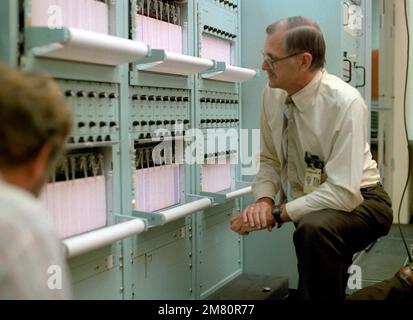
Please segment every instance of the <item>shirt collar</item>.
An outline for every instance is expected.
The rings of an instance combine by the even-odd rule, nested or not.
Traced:
[[[298,92],[291,96],[292,100],[293,100],[295,105],[300,112],[304,112],[306,106],[310,106],[313,105],[314,100],[316,96],[316,92],[318,91],[319,85],[322,77],[326,72],[325,70],[321,70],[316,73],[316,74],[309,84],[308,84],[302,89]]]

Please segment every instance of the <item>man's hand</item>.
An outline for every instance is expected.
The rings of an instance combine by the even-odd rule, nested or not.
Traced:
[[[232,216],[231,217],[231,229],[235,232],[241,235],[248,235],[250,232],[258,230],[259,229],[253,228],[251,228],[248,224],[244,224],[243,222],[242,215],[234,215]]]
[[[272,199],[268,198],[261,198],[256,203],[252,204],[245,209],[242,214],[242,220],[245,225],[249,225],[249,227],[254,228],[258,230],[263,230],[261,229],[267,228],[271,231],[272,227],[276,224],[274,218],[272,214],[274,203]]]

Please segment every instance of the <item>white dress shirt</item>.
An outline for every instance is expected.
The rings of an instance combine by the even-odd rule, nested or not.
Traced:
[[[0,266],[0,300],[17,299],[43,300],[68,299],[72,297],[69,273],[60,242],[56,237],[44,215],[44,209],[33,195],[26,191],[6,183],[0,175],[0,255],[1,259]]]
[[[288,132],[288,178],[290,185],[288,202],[285,207],[291,219],[296,223],[303,216],[312,212],[327,209],[332,209],[350,212],[362,203],[363,198],[359,189],[377,184],[380,178],[376,163],[372,158],[368,142],[368,108],[358,91],[337,77],[329,74],[325,70],[321,70],[307,86],[292,96],[295,105],[289,117]],[[257,200],[264,197],[275,199],[275,195],[280,189],[280,175],[282,156],[281,143],[283,120],[283,113],[286,107],[284,103],[288,93],[280,89],[273,89],[267,86],[263,93],[263,105],[260,118],[261,136],[260,168],[253,184],[253,191]],[[305,195],[303,191],[306,166],[304,159],[306,151],[319,157],[325,164],[321,184],[315,192]]]

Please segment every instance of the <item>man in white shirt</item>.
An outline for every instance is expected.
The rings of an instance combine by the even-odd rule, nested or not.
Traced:
[[[295,223],[294,243],[298,260],[299,284],[299,296],[303,299],[344,299],[349,267],[354,253],[363,249],[379,237],[388,233],[393,219],[390,199],[379,183],[380,178],[376,163],[372,158],[368,141],[368,108],[357,90],[324,70],[325,58],[325,43],[321,30],[315,22],[303,17],[292,17],[276,22],[268,27],[264,50],[264,61],[262,67],[268,74],[268,86],[264,89],[260,123],[261,135],[260,169],[253,184],[253,191],[257,201],[245,209],[241,216],[232,217],[231,229],[241,234],[272,227],[290,221]],[[279,214],[273,215],[274,206],[280,204]],[[279,196],[276,203],[277,192]]]
[[[32,73],[24,73],[0,66],[0,218],[0,299],[71,299],[68,270],[61,246],[44,215],[44,209],[36,198],[48,176],[49,168],[53,166],[64,144],[72,125],[71,114],[63,96],[55,83],[47,77]]]

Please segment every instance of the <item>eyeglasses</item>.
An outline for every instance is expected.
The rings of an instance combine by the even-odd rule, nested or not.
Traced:
[[[305,52],[299,52],[283,57],[280,58],[272,57],[269,55],[263,52],[262,51],[263,59],[269,66],[272,71],[274,69],[273,64],[283,60],[285,60],[303,53]]]

